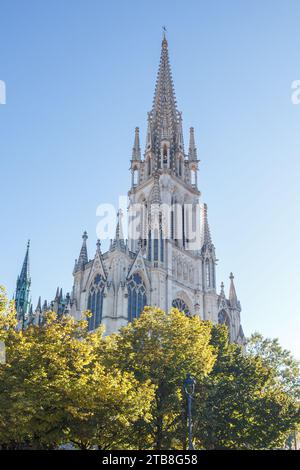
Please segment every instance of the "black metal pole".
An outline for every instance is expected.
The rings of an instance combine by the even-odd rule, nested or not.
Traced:
[[[187,394],[188,406],[188,450],[194,450],[193,444],[192,441],[192,397],[190,393]]]
[[[194,448],[192,440],[192,401],[195,388],[196,380],[189,374],[188,373],[184,382],[184,388],[187,398],[187,415],[188,437],[188,450],[194,450]]]

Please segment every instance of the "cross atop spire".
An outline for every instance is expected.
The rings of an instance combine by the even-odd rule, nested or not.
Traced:
[[[168,43],[166,37],[166,33],[167,31],[166,26],[163,26],[162,28],[163,32],[163,36],[162,45],[163,49],[164,47],[166,48],[168,47]]]

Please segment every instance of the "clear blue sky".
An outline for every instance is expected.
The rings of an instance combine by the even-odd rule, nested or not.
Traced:
[[[118,194],[126,194],[130,180],[128,171],[135,126],[140,125],[143,145],[145,136],[146,113],[150,110],[159,58],[162,24],[167,26],[171,62],[179,109],[183,111],[183,119],[186,141],[189,127],[194,126],[201,163],[199,181],[204,201],[208,204],[210,225],[219,260],[217,275],[218,286],[223,279],[228,290],[228,272],[234,271],[237,291],[242,304],[242,321],[246,335],[257,329],[265,335],[280,338],[281,343],[300,358],[299,333],[299,241],[300,106],[291,104],[291,81],[300,79],[299,32],[300,2],[296,0],[157,1],[45,0],[1,0],[0,57],[0,77],[7,85],[7,105],[0,105],[1,209],[0,258],[0,281],[12,296],[24,256],[27,239],[31,239],[32,298],[35,304],[39,295],[50,300],[59,284],[65,291],[71,289],[74,259],[78,256],[83,229],[89,232],[89,256],[94,256],[96,239],[96,206],[103,202],[117,203]]]

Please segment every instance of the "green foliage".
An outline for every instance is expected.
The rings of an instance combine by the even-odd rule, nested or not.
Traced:
[[[227,329],[223,326],[217,325],[213,327],[212,342],[218,352],[214,368],[208,378],[197,391],[195,399],[195,433],[199,447],[211,449],[256,449],[275,448],[283,446],[290,429],[292,429],[299,420],[299,409],[297,401],[283,389],[281,382],[276,379],[276,371],[264,359],[261,355],[243,353],[239,346],[229,343]]]
[[[68,442],[81,449],[185,449],[187,444],[186,405],[183,383],[188,372],[197,380],[193,405],[194,436],[196,448],[215,449],[258,449],[282,447],[293,430],[299,429],[299,366],[287,351],[283,350],[276,340],[263,339],[258,333],[252,336],[245,351],[235,344],[230,344],[226,327],[202,321],[197,317],[190,318],[173,308],[169,314],[148,306],[138,319],[110,337],[104,337],[102,328],[92,333],[88,332],[86,319],[76,321],[68,315],[58,319],[55,313],[49,312],[43,325],[39,327],[31,326],[22,331],[18,329],[13,302],[7,302],[4,289],[0,287],[0,340],[6,345],[6,363],[0,365],[0,448],[56,448]]]
[[[109,358],[111,367],[118,367],[124,371],[133,372],[136,378],[141,381],[151,381],[155,387],[155,399],[152,405],[152,420],[146,423],[141,420],[136,433],[140,436],[140,446],[144,448],[167,449],[171,447],[178,436],[176,431],[180,428],[182,432],[181,441],[186,441],[185,398],[183,391],[183,382],[188,371],[199,381],[211,371],[215,360],[212,346],[209,344],[212,325],[207,322],[203,322],[197,317],[189,318],[176,309],[172,309],[169,315],[159,309],[147,307],[138,320],[121,329],[120,333],[112,336],[110,342],[111,353]]]
[[[130,430],[135,420],[148,415],[153,395],[153,387],[148,383],[137,382],[132,374],[106,368],[103,364],[105,345],[101,328],[90,335],[87,330],[87,321],[77,321],[67,316],[60,319],[52,312],[48,314],[44,325],[40,327],[31,326],[23,331],[16,331],[12,305],[8,312],[3,290],[0,299],[1,308],[0,313],[1,337],[5,339],[6,351],[6,363],[0,366],[0,444],[8,448],[28,447],[37,448],[48,448],[55,447],[70,441],[80,448],[88,448],[95,446],[102,448],[112,448],[119,445],[126,446],[129,439]]]
[[[250,338],[247,343],[247,353],[253,357],[260,357],[264,363],[272,372],[274,385],[280,385],[285,392],[299,400],[300,396],[299,362],[292,357],[291,353],[280,346],[278,339],[263,338],[263,336],[259,333],[255,332]]]

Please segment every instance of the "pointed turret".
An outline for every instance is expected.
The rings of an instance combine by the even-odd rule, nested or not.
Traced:
[[[132,152],[132,160],[136,161],[140,161],[141,159],[140,139],[139,136],[139,127],[136,127],[135,130],[135,135],[134,144]]]
[[[41,305],[41,297],[39,297],[37,306],[35,310],[35,312],[41,313],[42,310]]]
[[[120,249],[121,251],[125,251],[125,247],[126,247],[123,234],[122,224],[122,220],[123,214],[121,210],[119,210],[117,214],[117,219],[116,232],[115,237],[111,244],[110,250]]]
[[[85,230],[82,237],[83,241],[79,256],[76,266],[76,271],[82,270],[87,262],[88,262],[87,245],[86,242],[88,238],[87,232]]]
[[[24,326],[25,318],[29,314],[30,304],[30,298],[29,300],[31,282],[29,264],[29,255],[30,241],[27,242],[27,248],[20,275],[18,277],[15,296],[15,302],[17,314],[17,318],[22,322],[22,326]]]
[[[191,126],[190,131],[189,147],[189,151],[188,155],[189,161],[192,161],[197,162],[197,151],[195,143],[194,130],[193,126],[192,128]]]
[[[202,237],[202,249],[205,248],[209,248],[213,246],[208,222],[207,211],[207,205],[208,204],[204,203],[202,209],[202,227],[201,231]]]
[[[233,307],[237,307],[238,305],[238,301],[235,288],[234,281],[234,276],[232,272],[231,272],[229,277],[230,281],[229,297],[230,305]]]

